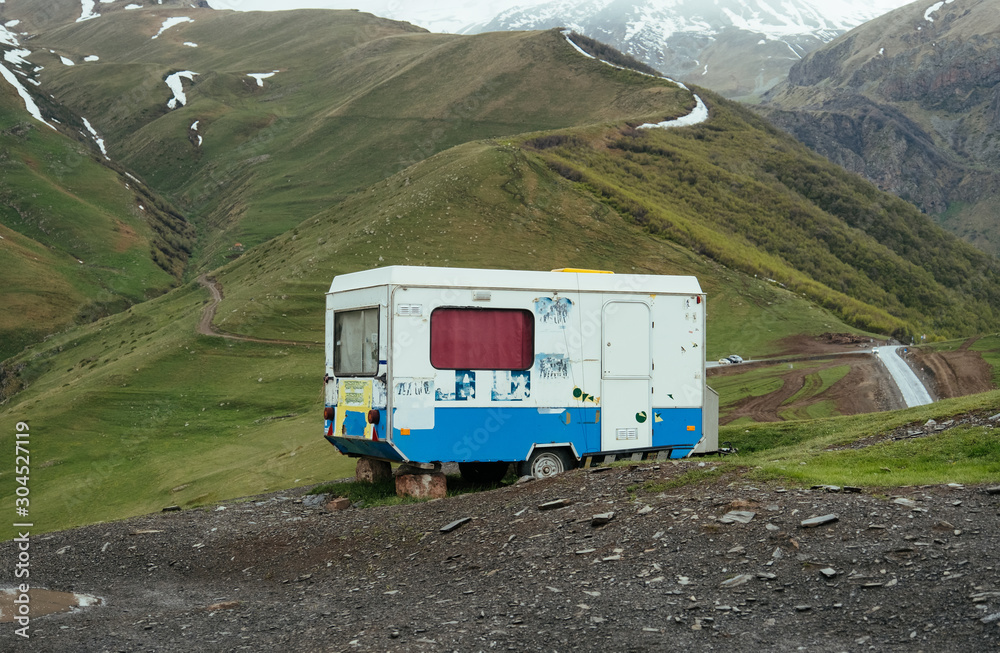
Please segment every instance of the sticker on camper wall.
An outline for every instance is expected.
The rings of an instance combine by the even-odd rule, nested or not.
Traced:
[[[522,401],[530,397],[530,371],[495,371],[491,396],[493,401]]]
[[[589,394],[584,392],[581,388],[575,387],[573,391],[573,397],[578,400],[584,402],[591,402],[597,404],[600,402],[600,398]]]
[[[434,393],[434,380],[431,378],[419,378],[415,379],[397,379],[394,393],[396,397],[414,397],[426,395],[430,395]]]
[[[372,437],[371,426],[367,421],[367,413],[372,407],[373,384],[371,380],[350,380],[344,379],[339,382],[338,393],[338,409],[335,415],[334,433],[342,436],[363,437],[368,439]]]
[[[573,302],[567,298],[561,297],[554,298],[548,297],[541,297],[534,300],[535,311],[540,325],[552,325],[564,328],[568,321],[569,315],[572,309]]]
[[[556,380],[568,378],[569,370],[569,359],[567,355],[561,354],[547,354],[541,353],[536,355],[536,368],[538,371],[537,378],[544,380]]]
[[[476,373],[470,370],[456,370],[454,386],[452,387],[445,386],[436,388],[435,395],[435,399],[439,401],[467,401],[475,397],[476,389]]]

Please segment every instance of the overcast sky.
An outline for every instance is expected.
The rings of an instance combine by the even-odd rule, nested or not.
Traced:
[[[209,0],[209,4],[216,9],[230,9],[242,11],[265,10],[282,10],[303,8],[357,9],[383,17],[406,21],[436,32],[455,32],[472,23],[485,22],[507,9],[516,6],[526,7],[541,4],[543,0],[345,0]]]
[[[528,7],[545,3],[550,0],[240,0],[209,0],[209,4],[215,9],[231,9],[240,11],[269,10],[282,10],[304,8],[357,9],[387,18],[409,22],[434,32],[458,32],[463,28],[474,23],[486,22],[505,10],[514,7]],[[886,11],[907,4],[912,0],[835,0],[839,2],[854,3],[863,2]],[[935,0],[927,0],[929,7]]]

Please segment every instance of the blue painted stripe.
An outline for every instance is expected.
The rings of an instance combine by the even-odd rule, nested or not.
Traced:
[[[671,458],[682,458],[688,455],[701,438],[703,431],[703,410],[696,408],[670,408],[666,409],[654,409],[653,439],[653,448],[671,448]]]
[[[417,462],[434,462],[518,461],[526,459],[534,444],[571,443],[578,455],[601,455],[600,425],[597,421],[597,407],[569,408],[561,413],[540,413],[537,408],[491,407],[438,407],[435,411],[435,428],[425,430],[411,429],[408,436],[393,428],[392,443],[402,456],[385,441],[386,410],[380,410],[380,422],[377,427],[379,442],[360,438],[335,436],[326,438],[343,453],[395,460],[405,459]],[[689,454],[702,436],[702,409],[667,408],[654,410],[652,449],[672,449],[671,458],[681,458]],[[357,429],[347,426],[348,436]]]

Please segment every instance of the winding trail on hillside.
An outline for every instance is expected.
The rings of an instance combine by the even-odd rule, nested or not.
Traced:
[[[217,307],[223,298],[221,284],[216,280],[207,276],[207,274],[201,274],[196,281],[210,292],[211,299],[204,309],[196,331],[202,335],[226,338],[232,340],[268,344],[274,344],[311,347],[318,344],[314,342],[308,342],[288,340],[259,338],[224,332],[214,327],[213,322]]]
[[[701,97],[694,93],[683,83],[661,75],[653,75],[633,69],[623,67],[596,57],[586,51],[574,42],[570,37],[572,30],[565,29],[561,33],[567,42],[578,52],[588,58],[593,59],[617,69],[626,70],[668,81],[691,93],[697,103],[690,113],[674,119],[670,119],[657,123],[647,123],[640,125],[638,129],[669,128],[696,125],[707,121],[709,117],[708,109]]]

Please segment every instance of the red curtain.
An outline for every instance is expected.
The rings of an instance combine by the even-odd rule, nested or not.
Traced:
[[[525,310],[440,308],[433,311],[431,318],[431,362],[434,368],[442,369],[503,370],[528,370],[533,364],[533,314]]]

